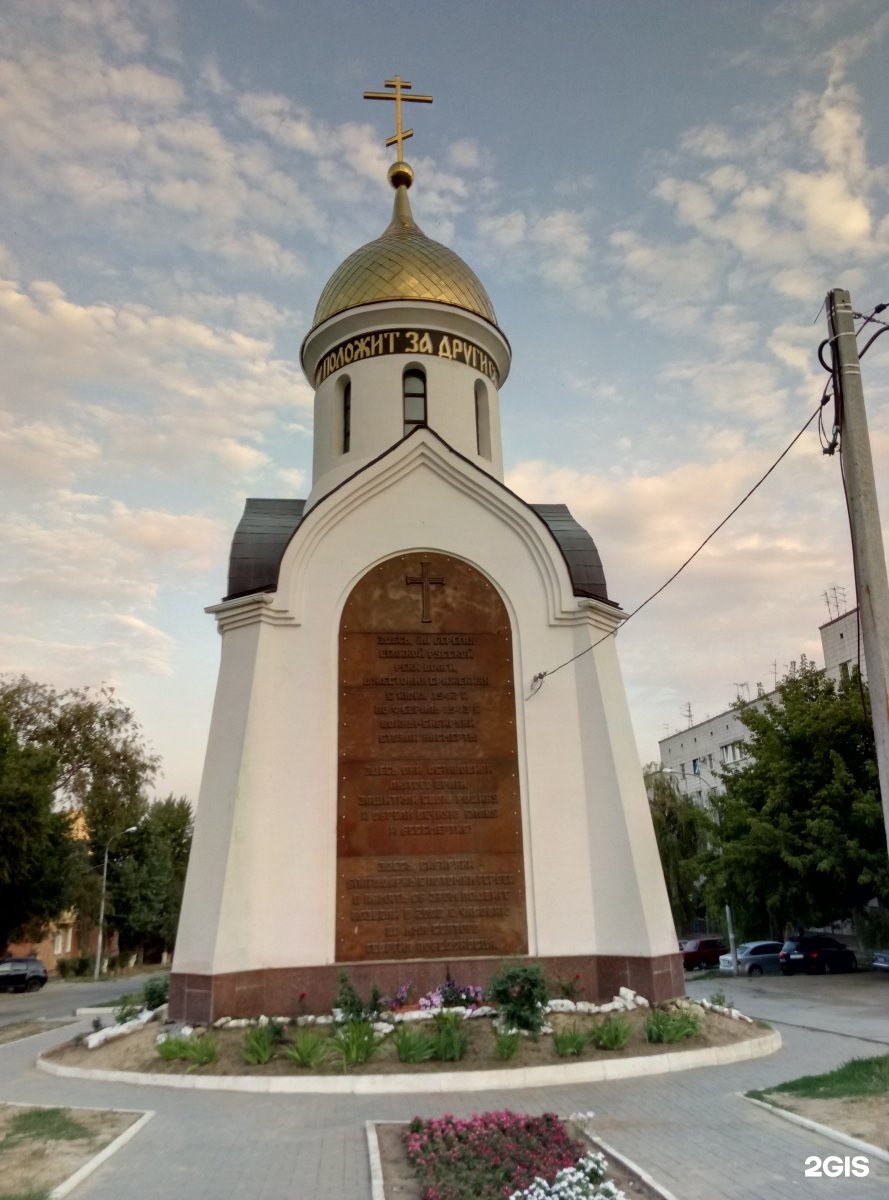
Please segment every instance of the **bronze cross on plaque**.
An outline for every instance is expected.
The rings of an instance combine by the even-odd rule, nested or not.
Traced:
[[[396,134],[386,140],[386,146],[397,145],[397,161],[403,161],[403,141],[413,136],[413,129],[402,130],[402,102],[433,102],[433,97],[429,95],[403,95],[403,90],[411,90],[412,82],[404,81],[397,74],[393,79],[384,81],[384,86],[388,88],[395,88],[394,93],[380,92],[363,92],[363,98],[370,99],[395,100]]]
[[[426,561],[421,561],[421,577],[415,577],[405,576],[406,585],[418,585],[422,587],[422,623],[431,623],[430,604],[430,594],[429,590],[431,585],[445,586],[445,580],[441,577],[430,577],[428,573],[430,564]]]

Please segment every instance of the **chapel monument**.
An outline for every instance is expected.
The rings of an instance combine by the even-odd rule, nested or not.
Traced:
[[[397,76],[367,98],[394,100],[396,158],[388,176],[395,193],[392,220],[380,237],[350,254],[325,285],[301,352],[302,367],[315,392],[312,488],[307,499],[250,499],[233,539],[226,597],[211,608],[222,636],[221,663],[171,981],[170,1016],[198,1024],[229,1016],[291,1013],[329,1010],[341,969],[366,993],[374,983],[388,995],[410,979],[420,995],[452,976],[482,986],[508,960],[541,963],[550,977],[579,978],[588,999],[608,999],[624,984],[656,1002],[684,993],[683,974],[612,635],[626,615],[609,597],[596,545],[563,504],[531,505],[503,485],[499,394],[510,370],[511,349],[480,280],[453,251],[427,237],[415,223],[408,196],[414,173],[403,160],[403,104],[430,101]],[[542,688],[535,676],[559,664]]]

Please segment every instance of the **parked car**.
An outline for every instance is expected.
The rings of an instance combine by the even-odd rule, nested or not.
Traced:
[[[857,970],[857,960],[854,953],[835,939],[825,935],[813,935],[791,937],[785,942],[780,953],[780,969],[783,974],[788,975],[799,972],[812,974],[816,973],[827,974]]]
[[[874,970],[884,971],[889,972],[889,950],[877,950],[872,953],[872,966]]]
[[[779,969],[779,958],[783,943],[775,941],[750,941],[737,946],[737,955],[739,974],[745,974],[749,976],[760,976],[766,973],[777,973]],[[719,958],[719,970],[733,972],[732,955],[729,953]]]
[[[689,970],[718,966],[720,955],[726,953],[728,949],[721,937],[708,935],[698,937],[688,938],[680,942],[680,948],[682,953],[684,969]]]
[[[47,983],[47,971],[45,966],[39,958],[33,957],[5,957],[0,960],[0,991],[37,991]]]

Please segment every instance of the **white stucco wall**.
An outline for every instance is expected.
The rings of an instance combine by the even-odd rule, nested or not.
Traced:
[[[348,339],[379,337],[380,331],[394,328],[444,331],[452,345],[454,338],[464,339],[483,350],[497,371],[497,381],[465,363],[431,354],[383,354],[354,361],[331,373],[315,388],[313,447],[313,478],[308,507],[403,437],[402,379],[404,371],[415,366],[425,371],[427,382],[427,425],[480,468],[502,480],[503,470],[498,386],[507,378],[510,361],[509,345],[498,329],[473,314],[438,304],[419,302],[395,302],[360,307],[332,317],[308,336],[303,351],[304,370],[311,383],[317,366],[331,349]],[[483,382],[488,397],[490,457],[479,453],[476,430],[475,383]],[[342,452],[342,386],[347,377],[352,382],[350,451]]]
[[[334,961],[336,838],[338,628],[343,604],[360,577],[380,560],[412,549],[461,556],[489,577],[505,601],[512,623],[530,953],[544,955],[594,953],[653,955],[675,953],[675,938],[612,638],[547,680],[528,700],[532,675],[561,663],[616,627],[621,615],[607,604],[574,598],[560,550],[539,518],[488,476],[464,462],[427,431],[420,431],[311,510],[285,553],[276,595],[215,606],[223,635],[222,666],[174,970],[213,973],[264,967],[325,964]]]

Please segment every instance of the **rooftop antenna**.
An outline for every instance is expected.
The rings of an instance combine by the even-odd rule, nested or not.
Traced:
[[[692,705],[689,700],[682,708],[682,714],[687,720],[687,725],[690,729],[693,725]]]

